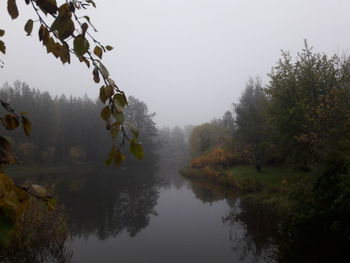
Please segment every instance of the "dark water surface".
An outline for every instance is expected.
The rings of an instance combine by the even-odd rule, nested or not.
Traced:
[[[175,263],[184,262],[270,262],[268,254],[273,250],[270,244],[271,221],[268,216],[264,216],[258,208],[250,207],[233,195],[228,194],[225,190],[209,185],[203,182],[190,182],[180,176],[177,171],[179,167],[165,167],[165,169],[135,170],[118,169],[118,171],[102,168],[77,169],[63,175],[37,175],[36,180],[40,183],[54,185],[58,200],[67,207],[72,235],[72,239],[69,244],[73,254],[72,262],[118,262],[127,263],[150,262],[154,263],[161,262]]]

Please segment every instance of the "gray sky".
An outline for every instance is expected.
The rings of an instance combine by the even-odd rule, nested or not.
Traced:
[[[340,55],[349,51],[350,43],[350,1],[346,0],[126,0],[95,0],[98,9],[89,12],[93,23],[99,30],[95,38],[116,48],[104,58],[104,63],[121,89],[147,103],[151,112],[157,112],[155,120],[159,126],[169,126],[202,123],[223,115],[239,97],[249,76],[259,76],[266,82],[266,75],[280,57],[280,50],[290,50],[293,55],[302,49],[305,37],[315,50],[331,54],[336,53]],[[20,18],[12,21],[5,11],[7,1],[0,1],[0,28],[6,30],[5,41],[7,45],[7,55],[0,58],[5,61],[5,67],[0,72],[0,84],[18,79],[27,83],[32,87],[49,91],[52,95],[63,94],[81,96],[85,94],[94,99],[98,96],[100,86],[93,83],[91,72],[82,64],[76,62],[64,66],[42,47],[35,32],[32,37],[26,37],[23,29],[26,19],[35,17],[30,7],[25,6],[24,1],[18,1]]]

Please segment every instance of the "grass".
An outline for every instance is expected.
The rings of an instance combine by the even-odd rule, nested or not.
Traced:
[[[303,171],[299,171],[285,166],[271,166],[263,167],[262,172],[257,172],[255,168],[251,166],[243,165],[238,165],[240,166],[235,166],[226,171],[228,179],[233,179],[239,181],[247,180],[256,181],[266,187],[271,189],[282,188],[288,188],[294,185],[304,179],[307,173]]]
[[[180,170],[180,173],[186,177],[191,178],[205,178],[234,188],[237,190],[244,192],[259,192],[265,190],[274,192],[279,191],[283,191],[293,186],[307,176],[307,172],[297,170],[284,166],[264,166],[261,172],[257,172],[253,166],[245,165],[237,165],[225,170],[216,170],[217,174],[216,176],[212,174],[207,174],[205,169],[198,169],[184,168]]]
[[[296,170],[286,166],[265,166],[260,173],[256,171],[255,167],[247,165],[237,165],[224,170],[216,169],[218,176],[213,176],[213,173],[209,174],[205,174],[205,169],[201,170],[198,169],[184,168],[179,171],[182,175],[191,179],[200,180],[207,180],[213,183],[222,185],[235,192],[245,198],[247,198],[254,202],[271,206],[283,212],[289,209],[291,205],[288,195],[290,189],[292,189],[294,185],[302,181],[307,176],[307,172]]]

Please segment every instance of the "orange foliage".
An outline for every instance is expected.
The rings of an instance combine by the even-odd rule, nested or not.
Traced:
[[[249,149],[242,148],[237,146],[233,147],[229,150],[223,146],[218,146],[206,153],[192,160],[190,164],[190,168],[202,169],[207,168],[226,168],[233,165],[238,164],[245,163],[249,163],[250,158],[249,155]]]

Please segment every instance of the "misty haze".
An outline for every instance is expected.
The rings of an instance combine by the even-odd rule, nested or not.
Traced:
[[[0,2],[0,115],[2,127],[0,138],[0,262],[89,262],[155,263],[272,262],[277,263],[348,262],[350,242],[350,99],[349,17],[350,2],[343,0],[284,0],[177,0],[122,1],[76,0],[8,0]]]

